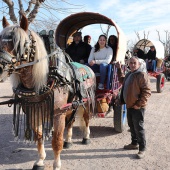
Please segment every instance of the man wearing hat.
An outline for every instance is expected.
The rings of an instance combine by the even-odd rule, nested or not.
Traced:
[[[82,64],[83,64],[87,63],[89,55],[91,50],[91,46],[90,45],[83,42],[82,39],[82,33],[80,32],[76,32],[72,35],[73,37],[73,42],[65,49],[67,50],[65,50],[68,55],[69,53],[69,55],[74,62],[78,62]]]

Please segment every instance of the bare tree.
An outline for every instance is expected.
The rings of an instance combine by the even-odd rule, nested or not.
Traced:
[[[18,0],[18,5],[19,9],[18,14],[19,12],[19,21],[18,20],[15,14],[14,5],[15,5],[13,1],[11,0],[3,0],[4,4],[5,2],[9,10],[8,15],[9,13],[10,19],[14,24],[19,22],[20,20],[21,19],[21,15],[24,15],[28,17],[28,20],[30,24],[35,18],[38,12],[38,10],[40,7],[40,5],[45,1],[43,0],[34,0],[36,1],[31,0],[29,1],[29,5],[27,10],[25,12],[24,10],[22,0]],[[33,3],[34,5],[34,6],[31,12],[30,10]]]
[[[100,23],[100,27],[103,34],[108,38],[108,34],[111,27],[111,25],[107,25],[107,27],[106,31],[104,31],[101,24]]]
[[[156,30],[158,34],[158,38],[161,43],[162,43],[164,47],[164,51],[165,55],[166,56],[170,55],[170,32],[167,30],[165,30],[165,40],[162,40],[160,34],[161,33],[157,30]]]
[[[48,31],[51,30],[55,30],[57,28],[59,21],[60,20],[52,17],[48,17],[50,18],[46,18],[42,20],[40,20],[36,19],[32,24],[32,29],[36,32],[40,32],[38,31],[44,30]]]
[[[146,33],[144,30],[143,32],[143,38],[142,39],[148,39],[149,35],[149,31]],[[141,38],[139,34],[140,33],[135,31],[135,33],[138,39],[138,41],[141,40]]]
[[[140,36],[138,31],[137,33],[135,30],[136,37],[137,35],[138,40],[140,40]]]
[[[77,5],[69,3],[67,0],[20,0],[16,1],[10,0],[2,0],[3,2],[3,6],[1,10],[0,8],[0,13],[6,16],[9,16],[9,20],[11,20],[13,24],[19,23],[22,15],[25,15],[28,19],[30,25],[32,22],[32,27],[37,27],[36,29],[41,30],[39,29],[44,29],[45,25],[48,29],[51,25],[55,26],[57,22],[58,24],[59,19],[56,15],[56,12],[64,14],[69,14],[74,13],[74,10],[79,9],[83,9],[83,5]],[[64,8],[63,6],[62,8],[60,7],[64,5],[63,4],[68,7]],[[40,25],[44,27],[41,28]],[[42,23],[42,24],[39,23],[43,22]],[[26,9],[23,8],[25,7]],[[38,23],[38,27],[37,25]]]

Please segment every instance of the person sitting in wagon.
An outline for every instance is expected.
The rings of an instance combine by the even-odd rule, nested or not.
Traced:
[[[83,39],[85,43],[89,44],[90,46],[91,40],[91,36],[89,35],[85,35]]]
[[[139,58],[143,59],[145,61],[146,60],[145,56],[144,51],[140,49],[135,47],[133,51],[134,54],[133,55],[138,57]]]
[[[113,56],[111,62],[112,63],[114,61],[116,61],[116,55],[118,43],[118,39],[117,36],[113,35],[110,35],[108,41],[108,46],[110,46],[112,48],[113,52]]]
[[[79,63],[84,64],[88,62],[88,58],[91,50],[91,46],[88,44],[82,41],[82,33],[80,32],[75,32],[73,35],[73,41],[66,49],[65,51],[68,55],[69,53],[69,55],[74,62],[78,62]]]
[[[157,65],[156,60],[157,60],[156,55],[156,50],[154,46],[150,46],[150,49],[146,55],[146,62],[147,70],[150,71],[156,71],[156,63]]]
[[[104,88],[104,84],[107,73],[108,66],[111,61],[113,56],[113,52],[112,48],[106,45],[107,41],[107,37],[104,35],[100,35],[97,42],[93,48],[92,49],[90,55],[88,59],[88,63],[91,68],[95,73],[98,72],[100,73],[100,82],[98,86],[98,89],[103,90]]]

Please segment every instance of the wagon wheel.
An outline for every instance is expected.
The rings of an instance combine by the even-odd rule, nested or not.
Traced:
[[[170,79],[169,72],[166,70],[164,71],[165,77],[167,80],[168,81],[170,81]]]
[[[121,133],[125,129],[126,121],[127,114],[126,105],[124,104],[122,105],[114,105],[114,127],[116,131]]]
[[[160,73],[157,77],[156,88],[158,93],[161,93],[163,91],[165,84],[165,75],[162,73]]]

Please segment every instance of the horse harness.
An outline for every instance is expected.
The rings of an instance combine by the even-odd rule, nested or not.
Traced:
[[[26,126],[26,128],[24,124],[25,132],[25,136],[26,140],[37,139],[38,137],[38,132],[36,137],[32,137],[31,127],[36,124],[35,122],[30,124],[29,120],[35,118],[35,109],[41,110],[41,115],[37,114],[40,116],[44,115],[42,124],[44,129],[46,123],[47,125],[45,135],[45,137],[49,137],[51,132],[52,126],[52,120],[54,112],[54,94],[53,89],[59,86],[63,87],[68,86],[73,86],[74,91],[73,96],[77,95],[78,99],[76,100],[72,100],[74,97],[69,101],[73,101],[60,109],[62,114],[68,110],[68,109],[72,109],[72,114],[70,118],[66,123],[66,126],[74,121],[77,110],[80,105],[81,105],[85,108],[84,104],[87,100],[83,100],[85,97],[88,98],[88,104],[93,99],[89,99],[89,95],[93,89],[89,87],[96,82],[93,82],[93,80],[87,88],[82,81],[78,80],[78,76],[76,74],[76,69],[74,63],[66,63],[61,59],[55,56],[62,51],[59,48],[47,56],[39,60],[34,61],[35,51],[35,41],[32,36],[30,31],[29,34],[30,42],[26,41],[24,47],[24,53],[20,55],[18,47],[17,56],[17,60],[13,60],[15,56],[13,56],[2,48],[0,50],[0,58],[2,61],[4,67],[9,63],[11,67],[7,68],[10,76],[14,71],[19,70],[30,67],[44,59],[46,59],[50,57],[53,58],[53,62],[55,59],[55,66],[52,64],[49,69],[50,70],[49,75],[48,82],[47,86],[42,87],[39,92],[35,92],[34,88],[30,89],[25,88],[21,83],[16,89],[12,89],[15,95],[15,98],[11,100],[5,102],[1,102],[0,104],[9,104],[9,106],[14,103],[14,113],[13,117],[14,133],[15,136],[19,136],[20,130],[19,132],[19,127],[21,116],[20,110],[22,106],[23,112],[27,115],[24,119]],[[13,33],[11,32],[10,36],[1,37],[1,41],[9,42],[12,41],[12,37]],[[49,119],[45,121],[45,115],[50,115]],[[20,66],[14,66],[18,61],[19,58]],[[24,61],[29,62],[24,64]]]
[[[88,70],[87,66],[82,66],[81,64],[74,62],[64,63],[59,59],[57,59],[57,63],[58,63],[57,67],[50,67],[49,79],[50,78],[55,82],[59,82],[57,83],[53,83],[55,89],[56,84],[60,84],[60,86],[72,86],[73,90],[74,90],[72,96],[66,105],[63,106],[59,109],[63,112],[66,112],[67,110],[72,109],[72,114],[69,120],[66,120],[66,126],[74,121],[79,106],[82,106],[85,110],[85,103],[87,103],[90,105],[87,107],[91,108],[90,107],[91,100],[89,94],[92,94],[92,92],[94,89],[93,85],[96,83],[93,81],[91,73]],[[68,72],[70,72],[71,78],[68,76]],[[63,67],[59,66],[61,65],[65,65]],[[85,67],[80,69],[80,64],[82,68],[83,67]],[[91,109],[94,110],[94,108]],[[75,98],[76,95],[76,100]]]

